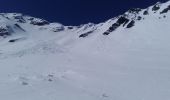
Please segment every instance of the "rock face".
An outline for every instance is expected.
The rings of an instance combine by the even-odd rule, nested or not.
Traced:
[[[116,23],[117,23],[118,27],[119,26],[123,24],[124,27],[129,21],[129,19],[127,19],[127,18],[122,16],[122,17],[119,18]]]
[[[162,11],[159,13],[162,14],[167,13],[170,9],[170,5]]]
[[[89,32],[84,33],[79,36],[81,38],[82,36],[82,38],[86,37],[90,34],[94,32],[93,31],[89,31]]]
[[[18,24],[14,24],[14,27],[17,28],[22,31],[25,32],[25,30]]]
[[[157,4],[153,6],[152,11],[156,11],[160,9],[160,8],[159,4]]]
[[[157,2],[159,3],[157,3],[154,5],[145,9],[135,8],[129,10],[122,15],[120,16],[122,17],[115,18],[118,20],[110,26],[103,34],[104,35],[108,35],[112,32],[117,30],[115,29],[118,29],[120,27],[131,28],[135,26],[136,22],[140,21],[145,20],[145,18],[149,16],[151,14],[153,14],[155,17],[154,13],[155,14],[159,13],[157,14],[159,15],[155,15],[157,16],[158,19],[165,18],[166,18],[165,12],[166,13],[168,13],[170,10],[170,5],[161,6],[164,4]],[[163,14],[165,15],[160,15]],[[163,11],[162,9],[163,7]]]
[[[0,26],[0,36],[5,36],[10,35],[9,28],[9,26]]]
[[[14,19],[18,21],[16,22],[22,23],[26,23],[26,20],[24,19],[22,15],[18,15],[14,16]]]
[[[59,32],[64,30],[64,27],[55,27],[51,29],[53,30],[51,31],[55,32]]]
[[[143,10],[139,8],[133,8],[131,9],[127,12],[137,14],[141,11]]]
[[[111,25],[107,31],[102,34],[104,35],[108,35],[112,32],[116,30],[118,28],[122,26],[122,27],[129,28],[133,28],[131,27],[135,26],[135,21],[139,21],[143,19],[143,18],[140,14],[142,11],[142,9],[138,8],[133,8],[129,10],[124,14],[117,18],[117,21]],[[146,15],[149,14],[147,10],[144,12],[142,12]]]
[[[47,21],[42,19],[36,18],[31,18],[33,19],[29,19],[31,20],[30,24],[41,26],[45,25],[49,25],[50,23]]]
[[[127,28],[130,28],[134,26],[135,22],[133,19],[127,26]]]
[[[146,9],[143,13],[143,15],[149,15],[148,9],[147,11]]]
[[[122,16],[119,18],[118,19],[116,22],[117,23],[112,24],[111,28],[110,26],[109,28],[106,33],[105,31],[103,34],[104,35],[109,35],[111,31],[112,32],[115,31],[119,26],[123,25],[123,28],[129,21],[129,19],[125,18],[127,17]]]
[[[65,29],[64,25],[56,23],[51,23],[49,26],[51,31],[56,32],[60,32],[65,30]]]

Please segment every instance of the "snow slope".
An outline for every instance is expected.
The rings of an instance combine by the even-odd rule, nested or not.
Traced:
[[[4,13],[0,14],[0,70],[0,98],[3,100],[170,100],[170,60],[170,44],[169,46],[170,38],[169,30],[170,22],[170,1],[163,3],[158,3],[145,9],[131,9],[124,14],[102,23],[96,24],[90,23],[78,26],[65,26],[59,23],[50,23],[45,20],[16,13]]]

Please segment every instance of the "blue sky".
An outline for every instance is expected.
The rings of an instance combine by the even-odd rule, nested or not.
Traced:
[[[92,22],[97,23],[102,22],[108,19],[123,13],[127,10],[131,8],[137,8],[135,7],[143,8],[147,7],[159,1],[157,0],[0,0],[0,11],[1,13],[10,12],[16,12],[25,14],[37,17],[43,18],[52,22],[59,22],[64,24],[65,25],[76,25],[83,24],[88,22]],[[166,0],[158,0],[162,2],[168,1]]]

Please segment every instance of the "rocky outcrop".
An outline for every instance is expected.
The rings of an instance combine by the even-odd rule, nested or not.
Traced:
[[[158,3],[154,5],[152,9],[152,11],[156,11],[160,9],[160,7],[159,3]]]
[[[146,9],[143,13],[143,15],[149,15],[148,9],[147,11]]]
[[[79,36],[79,38],[83,37],[82,38],[86,37],[90,34],[94,32],[93,31],[89,31],[89,32],[84,33]]]
[[[137,14],[141,11],[143,10],[139,8],[133,8],[127,11],[130,13],[134,13]]]
[[[26,23],[26,21],[21,14],[21,16],[17,15],[19,16],[14,16],[14,18],[17,22],[22,23]]]
[[[161,10],[160,14],[167,13],[170,9],[170,5],[162,11]]]
[[[126,28],[130,28],[134,26],[135,22],[133,19],[127,26]]]
[[[42,19],[36,18],[30,18],[30,24],[36,25],[39,26],[49,25],[50,23],[47,21]]]
[[[64,27],[54,27],[51,29],[53,32],[57,32],[64,31]]]
[[[123,28],[129,21],[129,19],[123,16],[119,17],[121,18],[117,18],[119,19],[115,22],[117,23],[112,24],[111,28],[110,26],[109,28],[105,33],[104,31],[103,35],[109,35],[111,31],[112,32],[115,31],[119,26],[123,25]]]
[[[10,33],[9,28],[11,27],[7,26],[0,26],[0,36],[5,36],[10,35]]]

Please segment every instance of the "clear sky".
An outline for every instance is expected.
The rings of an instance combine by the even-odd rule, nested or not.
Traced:
[[[0,11],[1,13],[10,12],[16,12],[26,14],[28,15],[46,19],[47,20],[53,22],[59,22],[65,25],[77,25],[86,23],[90,22],[97,23],[102,22],[108,19],[123,13],[129,9],[138,7],[139,8],[144,8],[154,4],[159,1],[157,0],[0,0]],[[166,0],[158,0],[162,2],[168,1]]]

